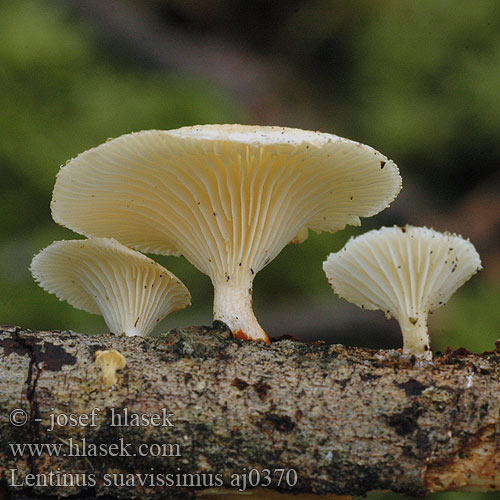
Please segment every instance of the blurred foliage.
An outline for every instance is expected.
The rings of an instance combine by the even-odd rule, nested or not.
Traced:
[[[495,0],[480,0],[472,5],[468,0],[414,1],[386,0],[383,8],[371,6],[369,22],[359,37],[353,37],[357,52],[364,57],[356,58],[354,74],[359,102],[357,117],[364,139],[386,151],[398,151],[398,160],[403,164],[410,162],[444,203],[455,195],[471,188],[471,183],[498,169],[498,144],[500,140],[500,101],[495,97],[500,86],[500,3]],[[480,177],[473,174],[478,162],[482,171]],[[444,192],[441,188],[443,182],[448,183]]]
[[[277,0],[271,4],[233,1],[188,2],[148,0],[162,22],[190,28],[192,35],[212,33],[237,46],[245,44],[271,60],[283,60],[299,75],[300,83],[291,83],[283,95],[274,98],[284,108],[292,98],[312,108],[322,128],[366,142],[398,160],[406,187],[417,178],[440,205],[447,207],[497,168],[500,127],[500,104],[495,94],[500,86],[500,4],[494,0],[480,0],[472,5],[464,0],[413,0],[349,1],[311,0],[306,2]],[[73,309],[35,286],[28,269],[32,255],[55,240],[79,237],[55,225],[50,218],[49,200],[59,165],[81,152],[112,137],[135,130],[155,128],[167,129],[192,124],[248,121],[253,115],[233,95],[212,83],[177,71],[159,72],[122,53],[104,47],[94,26],[64,9],[63,3],[46,0],[0,1],[0,84],[0,173],[2,204],[0,224],[0,321],[36,328],[66,328],[94,332],[106,330],[102,318]],[[256,277],[254,295],[257,316],[278,303],[303,297],[306,303],[325,298],[337,305],[320,265],[329,252],[339,250],[350,236],[384,224],[404,223],[389,209],[378,216],[363,221],[362,228],[350,228],[335,234],[311,235],[302,245],[290,245]],[[490,349],[500,323],[498,282],[478,276],[430,319],[430,327],[437,337],[434,348],[466,346],[476,351]],[[193,295],[193,306],[166,319],[160,329],[211,320],[212,292],[210,281],[182,258],[154,257],[183,279]],[[267,19],[248,28],[247,18]]]
[[[35,285],[28,270],[32,255],[56,239],[79,238],[75,234],[58,227],[51,221],[49,203],[54,182],[59,166],[82,151],[104,142],[107,138],[138,130],[155,128],[166,129],[197,123],[238,121],[240,114],[237,103],[210,84],[186,76],[178,75],[170,76],[128,67],[121,60],[117,65],[101,52],[90,27],[74,20],[64,11],[47,2],[23,0],[17,2],[0,1],[0,80],[2,84],[0,95],[1,124],[0,133],[0,178],[2,189],[2,216],[0,220],[0,320],[35,328],[72,328],[76,330],[96,332],[106,329],[103,320],[59,303],[55,296],[49,296]],[[204,277],[192,270],[191,288],[197,289]]]
[[[431,329],[431,333],[436,333],[433,349],[443,351],[449,346],[455,349],[465,346],[472,352],[480,352],[493,349],[496,341],[500,336],[498,311],[500,303],[500,288],[497,282],[486,280],[473,279],[473,283],[458,292],[445,307],[447,311],[438,309],[435,314],[436,318],[430,317]]]

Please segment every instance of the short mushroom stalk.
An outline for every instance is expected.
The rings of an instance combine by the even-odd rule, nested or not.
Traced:
[[[270,343],[268,336],[258,322],[254,314],[252,306],[252,289],[253,277],[245,279],[233,275],[230,279],[224,279],[214,282],[214,305],[213,314],[214,320],[219,320],[227,324],[233,333],[234,337],[246,340],[250,339],[255,340],[261,340],[267,343]]]
[[[409,355],[414,354],[422,358],[431,359],[432,355],[430,348],[430,343],[426,318],[428,313],[424,312],[420,319],[414,318],[407,318],[399,321],[400,326],[403,338],[403,354]]]

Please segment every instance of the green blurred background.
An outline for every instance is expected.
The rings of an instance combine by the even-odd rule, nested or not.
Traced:
[[[362,311],[334,297],[320,266],[328,254],[341,248],[350,236],[384,225],[411,223],[459,233],[471,239],[480,253],[485,268],[429,319],[433,350],[464,346],[473,351],[489,350],[500,335],[500,166],[500,3],[496,0],[328,0],[275,0],[271,2],[235,0],[44,0],[0,0],[0,321],[35,329],[66,329],[98,333],[106,330],[102,318],[76,310],[39,289],[27,270],[33,255],[52,241],[79,237],[51,221],[49,204],[58,167],[82,151],[124,133],[151,128],[167,129],[203,123],[237,123],[281,125],[334,133],[369,144],[396,161],[403,177],[403,190],[390,208],[356,227],[333,234],[311,235],[302,245],[289,245],[254,281],[254,307],[259,321],[271,336],[290,334],[301,338],[381,348],[401,347],[400,332],[394,320],[387,321],[381,312]],[[156,258],[183,280],[193,295],[193,306],[162,321],[160,331],[182,325],[211,323],[212,289],[209,279],[180,257]],[[438,498],[476,498],[457,494]]]

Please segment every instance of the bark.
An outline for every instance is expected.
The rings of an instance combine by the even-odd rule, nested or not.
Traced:
[[[6,491],[18,495],[111,495],[115,498],[191,498],[205,492],[189,484],[219,487],[221,482],[237,491],[234,480],[253,469],[261,474],[260,491],[269,498],[272,492],[360,495],[377,488],[414,495],[446,490],[500,490],[500,341],[495,350],[478,355],[463,349],[437,356],[432,363],[417,362],[394,351],[380,351],[325,344],[307,344],[286,339],[268,344],[235,340],[222,322],[209,326],[175,330],[156,339],[126,338],[109,335],[93,336],[71,332],[33,332],[14,327],[0,327],[0,476]],[[105,391],[101,382],[101,370],[94,363],[95,351],[114,348],[123,354],[127,362],[115,387]],[[88,445],[84,456],[49,456],[46,449],[39,457],[26,451],[22,457],[12,455],[11,443],[60,443],[66,455],[83,453],[83,437]],[[57,425],[50,431],[52,417],[71,414],[79,417],[78,425]],[[15,408],[27,411],[27,424],[13,426],[8,419]],[[292,473],[278,485],[278,469],[297,471],[297,483]],[[159,415],[136,427],[133,415]],[[128,410],[128,425],[117,426],[116,415],[123,417]],[[115,480],[129,482],[129,486],[106,485]],[[160,485],[169,477],[177,486]],[[90,411],[99,407],[93,423]],[[99,447],[93,456],[90,445]]]

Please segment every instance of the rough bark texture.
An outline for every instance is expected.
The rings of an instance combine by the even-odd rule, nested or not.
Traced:
[[[477,356],[463,349],[436,357],[431,365],[401,357],[397,351],[377,351],[325,344],[306,344],[285,339],[268,345],[233,339],[223,324],[176,330],[157,339],[121,338],[110,335],[91,336],[72,332],[33,332],[14,327],[0,328],[0,476],[7,491],[21,495],[111,495],[124,498],[191,498],[201,491],[194,487],[169,487],[157,484],[169,474],[178,483],[180,474],[192,474],[191,484],[206,484],[218,474],[228,487],[234,474],[270,469],[273,483],[261,489],[324,494],[361,494],[374,489],[387,489],[412,495],[452,489],[479,490],[500,490],[500,342],[495,350]],[[113,444],[128,444],[127,452],[136,453],[142,443],[152,446],[143,456],[88,456],[33,456],[32,452],[13,458],[10,443],[60,443],[68,455],[70,439],[82,446],[82,437],[90,444],[102,445],[107,455]],[[95,351],[115,348],[128,360],[116,388],[105,391],[100,380],[101,372],[94,362]],[[112,414],[160,414],[165,407],[172,425],[112,426]],[[86,414],[99,407],[95,425],[57,426],[49,432],[52,415]],[[295,469],[298,481],[293,487],[284,480],[278,488],[276,469]],[[69,480],[61,474],[72,474],[75,486],[25,486],[29,483]],[[28,416],[26,425],[14,426],[8,420],[13,409],[24,409]],[[104,475],[136,483],[127,487],[106,486]],[[138,474],[153,474],[155,485],[140,485]],[[77,486],[77,478],[95,476],[96,485]],[[158,445],[167,444],[162,450],[169,456],[154,456]],[[20,487],[11,487],[13,468],[15,481]]]

